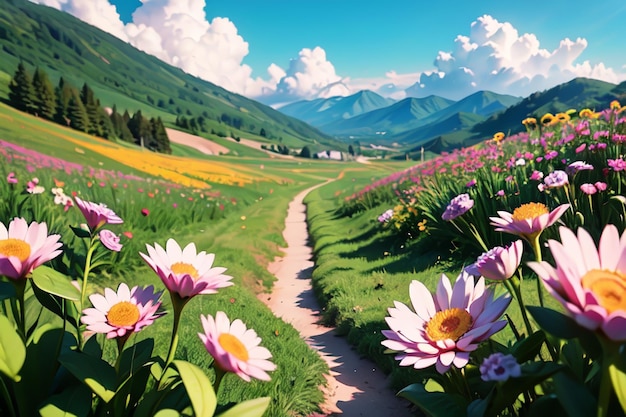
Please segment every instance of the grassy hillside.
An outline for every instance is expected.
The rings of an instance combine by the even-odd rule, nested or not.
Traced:
[[[35,67],[42,67],[55,85],[61,75],[65,80],[78,87],[87,82],[105,107],[115,105],[122,111],[126,109],[132,112],[139,109],[148,116],[160,116],[167,123],[172,124],[178,114],[188,117],[205,117],[209,131],[213,129],[217,133],[255,138],[260,136],[261,128],[267,135],[263,140],[278,142],[293,148],[319,143],[334,147],[340,146],[327,135],[298,120],[285,115],[267,106],[228,91],[186,73],[136,49],[114,37],[67,14],[51,8],[31,3],[26,0],[4,0],[0,13],[0,95],[6,97],[8,81],[21,60],[33,74]]]

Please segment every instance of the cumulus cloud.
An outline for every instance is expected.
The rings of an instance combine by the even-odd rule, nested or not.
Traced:
[[[534,34],[521,34],[508,22],[502,23],[488,15],[483,15],[471,24],[469,36],[460,35],[456,37],[451,51],[440,51],[434,61],[435,71],[420,74],[415,84],[405,90],[407,96],[421,97],[433,94],[454,99],[459,99],[480,90],[488,90],[500,93],[525,96],[535,91],[546,89],[578,77],[594,78],[616,83],[626,79],[626,74],[620,74],[600,63],[593,65],[587,61],[577,64],[575,62],[587,47],[587,41],[579,37],[574,41],[567,38],[561,40],[557,48],[551,50],[540,48],[540,42]]]

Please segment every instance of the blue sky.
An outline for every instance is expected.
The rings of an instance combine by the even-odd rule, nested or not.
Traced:
[[[206,0],[118,0],[32,0],[59,8],[114,34],[143,50],[223,87],[271,104],[334,95],[346,95],[365,88],[396,98],[434,94],[456,99],[477,89],[489,89],[500,93],[523,95],[558,84],[577,76],[587,76],[616,83],[626,79],[626,48],[621,29],[626,19],[626,1],[611,0],[595,4],[580,1],[556,2],[529,0],[522,2],[483,0],[479,2],[447,1],[420,2],[412,0],[374,1],[360,0],[240,0],[218,1]],[[518,38],[525,51],[510,45]],[[493,35],[499,27],[506,36]],[[484,32],[471,32],[481,26]]]

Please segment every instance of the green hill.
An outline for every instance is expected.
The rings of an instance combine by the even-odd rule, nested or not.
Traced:
[[[31,3],[25,0],[2,0],[0,11],[0,96],[7,96],[9,80],[21,60],[33,74],[35,67],[41,67],[50,77],[54,84],[62,74],[66,81],[78,87],[87,82],[101,101],[103,106],[115,105],[121,110],[127,109],[132,112],[139,109],[147,116],[160,116],[166,124],[172,125],[177,115],[192,117],[204,116],[209,130],[227,135],[233,134],[271,142],[279,142],[290,147],[320,144],[333,147],[344,147],[327,135],[303,122],[283,114],[267,106],[221,88],[209,82],[203,81],[136,49],[128,44],[70,15],[51,8]],[[261,129],[266,134],[262,138]]]

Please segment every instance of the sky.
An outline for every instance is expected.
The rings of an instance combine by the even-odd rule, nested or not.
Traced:
[[[579,0],[560,1],[444,0],[421,2],[414,0],[228,0],[31,0],[69,13],[185,71],[229,90],[277,108],[290,102],[349,95],[366,89],[394,99],[435,95],[456,100],[481,90],[524,97],[578,77],[594,78],[617,84],[626,80],[626,45],[623,40],[623,25],[626,20],[626,1],[610,0],[595,4]]]

